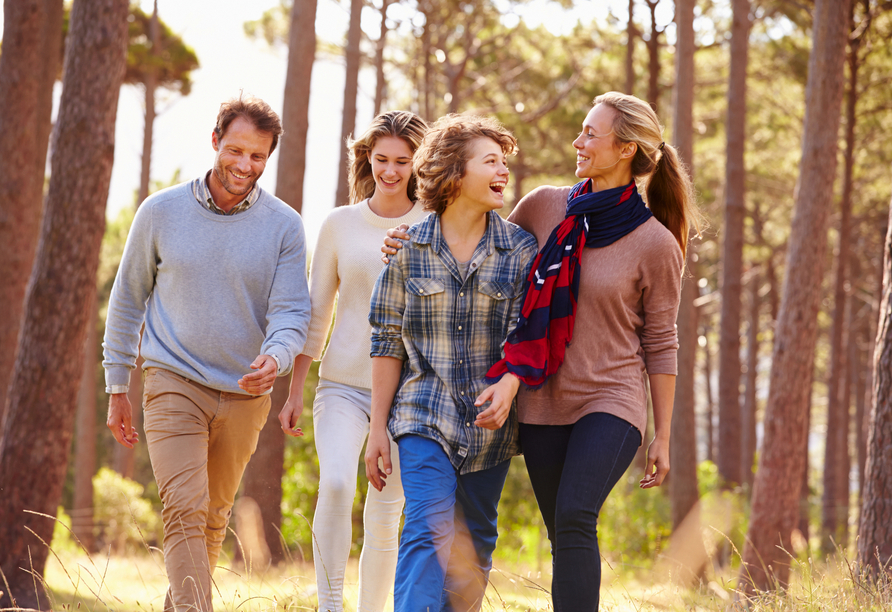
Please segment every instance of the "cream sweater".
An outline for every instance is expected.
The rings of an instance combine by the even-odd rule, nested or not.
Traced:
[[[364,388],[371,388],[370,327],[368,320],[370,300],[375,283],[383,266],[380,249],[387,229],[406,223],[411,225],[421,220],[428,213],[418,203],[406,215],[396,218],[379,217],[370,209],[368,199],[355,205],[339,207],[333,210],[323,222],[312,258],[310,281],[311,319],[307,339],[302,352],[316,360],[322,358],[320,378]],[[322,357],[336,302],[337,308],[331,339]]]

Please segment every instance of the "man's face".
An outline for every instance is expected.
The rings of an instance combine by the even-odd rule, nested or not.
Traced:
[[[227,192],[235,196],[243,196],[249,193],[263,172],[267,163],[273,140],[272,134],[258,130],[253,124],[241,117],[237,117],[229,126],[222,138],[218,138],[215,131],[212,135],[212,143],[215,151],[214,174]]]

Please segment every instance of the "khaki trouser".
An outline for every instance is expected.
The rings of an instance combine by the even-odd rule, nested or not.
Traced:
[[[211,596],[211,576],[220,552],[237,490],[245,468],[256,447],[259,434],[266,420],[270,407],[270,396],[250,396],[214,390],[163,369],[149,367],[146,374],[144,393],[145,417],[144,421],[148,450],[163,506],[162,514],[164,529],[163,553],[170,586],[163,610],[211,612]]]

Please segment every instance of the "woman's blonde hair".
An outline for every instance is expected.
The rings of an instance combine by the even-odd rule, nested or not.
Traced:
[[[465,166],[471,155],[471,143],[478,138],[489,138],[498,144],[505,155],[515,154],[517,147],[517,142],[513,135],[495,119],[490,117],[449,114],[437,120],[428,131],[414,157],[413,166],[418,182],[416,193],[418,201],[422,203],[425,209],[441,215],[448,205],[461,194],[461,180],[465,173]]]
[[[692,185],[689,173],[672,145],[664,142],[662,136],[663,127],[650,105],[636,97],[618,92],[607,92],[595,98],[593,105],[604,104],[614,110],[613,131],[618,143],[635,143],[638,147],[631,164],[631,173],[636,180],[646,181],[645,195],[649,207],[657,219],[671,231],[685,255],[689,230],[692,226],[699,231],[699,221],[694,202]]]
[[[350,203],[355,204],[373,196],[375,189],[375,181],[372,171],[370,156],[378,140],[383,137],[396,137],[406,142],[413,154],[420,145],[428,127],[423,119],[410,111],[390,111],[381,114],[374,118],[371,124],[359,138],[348,142],[349,151],[348,156]],[[410,200],[415,201],[416,179],[414,173],[410,178],[407,188],[407,194]]]

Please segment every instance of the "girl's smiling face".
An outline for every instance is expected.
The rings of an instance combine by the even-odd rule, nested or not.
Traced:
[[[392,196],[405,195],[412,175],[412,159],[413,153],[409,145],[405,140],[392,136],[385,136],[377,140],[369,155],[369,159],[377,190],[381,195]]]
[[[499,143],[487,137],[480,137],[470,144],[471,155],[465,165],[465,170],[461,180],[461,192],[459,198],[465,199],[488,210],[496,210],[504,207],[504,191],[508,183],[509,173],[506,156]]]

